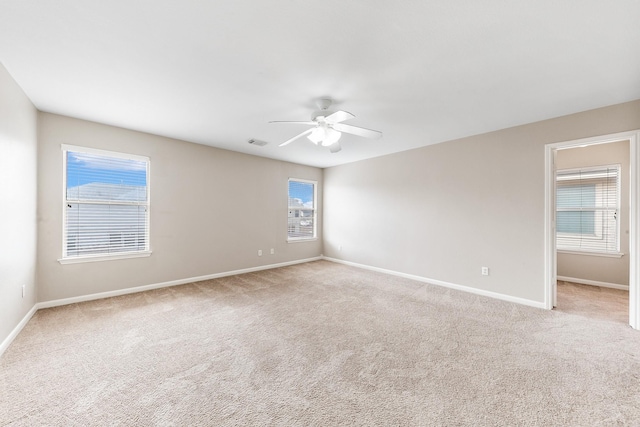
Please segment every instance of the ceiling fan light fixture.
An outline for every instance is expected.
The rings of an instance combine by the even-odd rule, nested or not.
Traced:
[[[318,143],[322,142],[325,137],[325,132],[323,128],[320,127],[314,128],[310,135],[306,137],[315,144],[317,145]]]
[[[327,127],[326,131],[326,135],[325,137],[322,141],[322,146],[323,146],[327,147],[332,145],[337,142],[341,137],[341,133],[333,129]]]

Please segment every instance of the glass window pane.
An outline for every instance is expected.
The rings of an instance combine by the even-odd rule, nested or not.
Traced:
[[[559,170],[556,177],[556,209],[557,248],[561,250],[612,253],[619,251],[619,226],[617,222],[617,215],[620,201],[619,192],[619,183],[620,165],[614,165],[579,169]]]
[[[112,157],[101,156],[93,154],[67,151],[67,200],[108,200],[131,201],[147,201],[147,162],[137,160],[123,159]]]
[[[315,183],[313,182],[290,180],[288,187],[288,238],[293,239],[315,238],[316,234],[316,230],[315,217],[316,213],[315,198]]]
[[[99,154],[73,151],[65,151],[66,159],[66,191],[64,227],[65,233],[65,257],[146,251],[149,247],[148,224],[149,217],[148,206],[148,161],[123,158],[119,157]]]
[[[595,212],[591,211],[561,211],[557,213],[557,232],[566,233],[574,233],[595,235]]]
[[[557,191],[557,208],[579,208],[586,207],[591,208],[595,207],[596,195],[596,184],[580,184],[578,185],[566,185],[558,186]]]

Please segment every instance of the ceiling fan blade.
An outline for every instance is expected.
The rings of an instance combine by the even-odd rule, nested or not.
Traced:
[[[280,147],[285,146],[298,139],[312,132],[315,128],[311,128],[297,135],[290,139],[279,145]]]
[[[338,131],[355,135],[363,137],[377,139],[382,137],[382,133],[378,131],[368,129],[354,126],[340,123],[336,123],[331,125],[332,128]]]
[[[333,113],[326,117],[325,120],[330,123],[338,123],[351,119],[355,117],[354,115],[348,112],[339,110]]]
[[[267,123],[277,123],[296,124],[313,125],[317,125],[317,122],[313,121],[270,121]]]
[[[337,142],[333,144],[329,147],[330,152],[332,153],[336,153],[342,150],[341,146],[339,142]]]

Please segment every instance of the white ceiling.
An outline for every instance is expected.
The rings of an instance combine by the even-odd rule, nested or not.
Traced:
[[[320,167],[327,167],[640,98],[640,0],[561,0],[438,0],[368,1],[238,0],[228,1],[180,0],[0,0],[0,60],[38,109],[246,153]],[[341,153],[333,154],[303,138],[282,149],[277,145],[305,129],[292,125],[266,123],[271,120],[307,120],[315,108],[314,99],[324,96],[334,97],[338,108],[356,114],[349,124],[383,131],[383,138],[375,141],[344,134]],[[267,141],[269,145],[260,147],[246,143],[251,138]]]

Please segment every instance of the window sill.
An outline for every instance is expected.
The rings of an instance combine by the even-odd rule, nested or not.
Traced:
[[[70,257],[58,259],[59,264],[74,264],[79,263],[94,262],[125,259],[145,257],[149,257],[152,253],[151,251],[143,251],[139,252],[135,252],[123,253],[108,255],[83,256],[79,257]]]
[[[315,241],[318,239],[314,237],[315,238],[303,238],[287,239],[287,243],[297,243],[306,242]]]
[[[563,250],[559,249],[558,248],[557,253],[569,254],[574,255],[578,255],[595,256],[599,257],[618,258],[622,258],[624,255],[624,253],[607,253],[595,252],[581,251]]]

